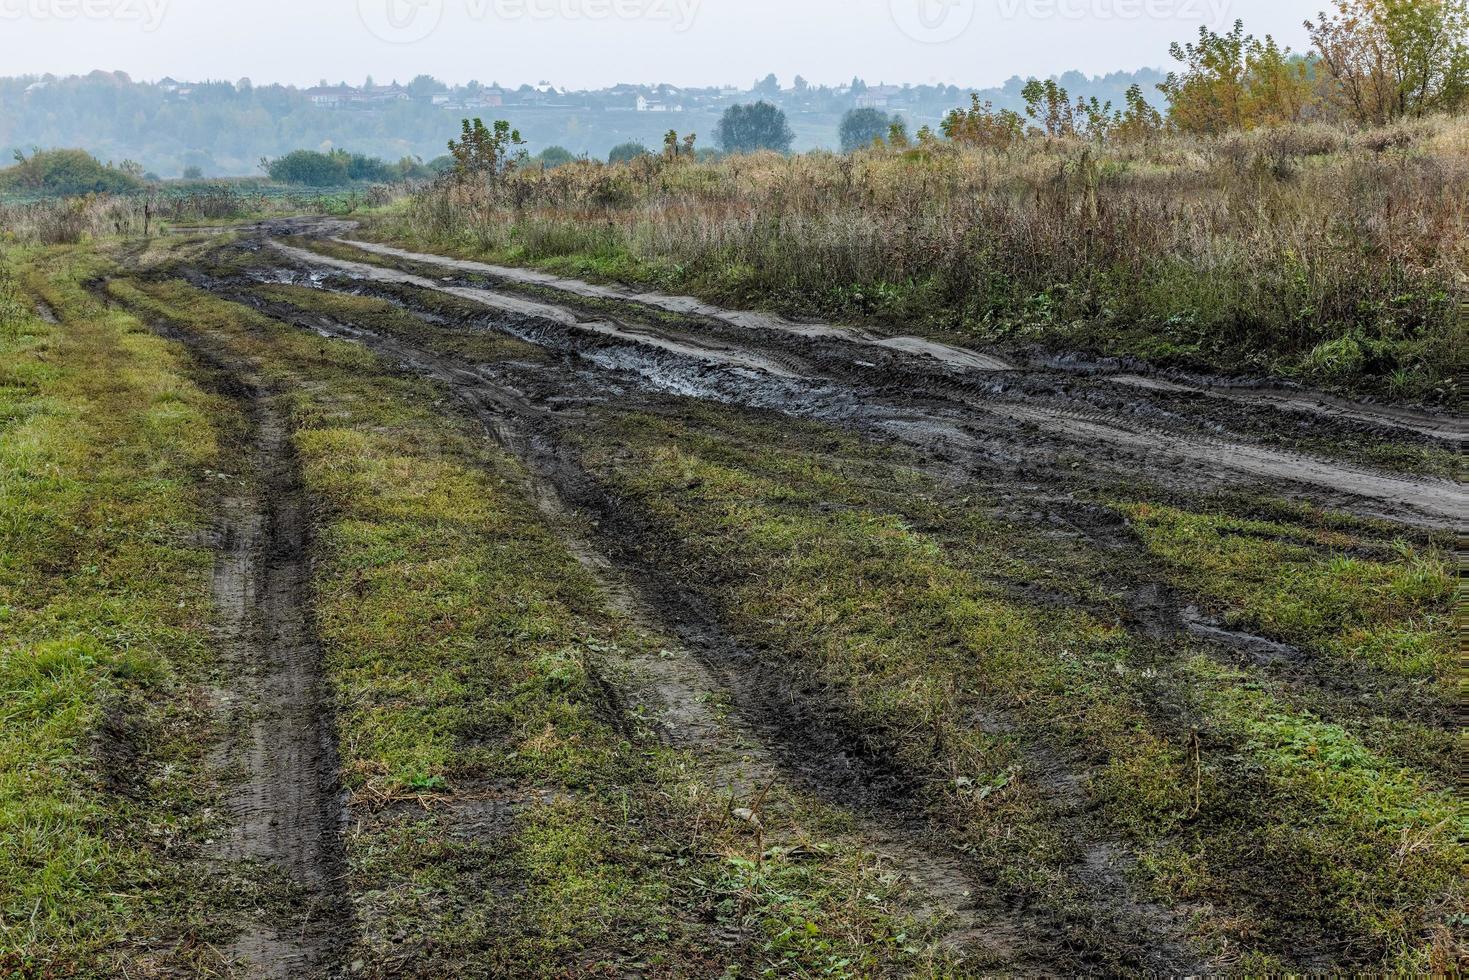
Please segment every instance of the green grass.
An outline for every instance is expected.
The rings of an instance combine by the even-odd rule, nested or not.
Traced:
[[[598,589],[538,514],[520,466],[486,445],[471,424],[442,414],[443,391],[405,377],[353,344],[325,341],[176,283],[112,283],[112,295],[253,358],[285,396],[306,488],[321,510],[316,546],[316,619],[337,701],[343,776],[352,795],[348,856],[362,958],[373,975],[435,974],[451,968],[494,975],[562,975],[642,962],[655,972],[683,975],[854,975],[875,971],[922,972],[943,958],[930,948],[933,928],[912,922],[902,883],[877,868],[833,813],[784,790],[776,793],[767,839],[729,816],[730,802],[710,791],[694,766],[629,727],[606,695],[605,679],[621,655],[659,641],[603,609]],[[388,315],[379,307],[353,303],[355,314]]]
[[[1123,509],[1150,551],[1165,562],[1183,584],[1206,599],[1230,626],[1255,629],[1269,636],[1407,677],[1445,678],[1458,661],[1456,638],[1452,625],[1455,597],[1454,573],[1447,554],[1399,541],[1388,554],[1356,555],[1363,544],[1351,534],[1278,522],[1189,513],[1168,507],[1138,504]]]
[[[126,315],[97,306],[76,284],[78,257],[65,251],[0,254],[0,833],[0,972],[33,970],[45,975],[110,975],[130,944],[142,949],[133,962],[187,968],[196,954],[169,948],[188,915],[188,874],[175,847],[198,832],[214,787],[202,770],[201,740],[211,729],[201,689],[213,660],[208,647],[210,553],[196,544],[209,523],[202,475],[219,455],[213,403],[189,381],[179,355]],[[64,319],[61,326],[42,323],[29,308],[41,296]]]
[[[956,501],[888,455],[811,426],[725,421],[695,410],[687,420],[648,416],[612,417],[583,437],[584,453],[618,496],[634,502],[653,528],[643,546],[677,577],[697,583],[741,636],[831,687],[844,721],[880,754],[925,778],[924,802],[954,822],[963,845],[1029,900],[1066,907],[1088,901],[1074,886],[1068,832],[1130,842],[1145,887],[1197,916],[1195,938],[1230,964],[1283,967],[1318,935],[1339,937],[1345,962],[1419,970],[1441,951],[1465,856],[1454,835],[1464,819],[1447,784],[1368,748],[1351,732],[1295,706],[1296,691],[1259,673],[1213,669],[1189,640],[1151,641],[1073,606],[1020,599],[1013,587],[1088,570],[1075,554],[1047,572],[1044,553],[994,522],[961,516],[987,507],[980,491]],[[1048,772],[1058,759],[1077,769],[1101,822],[1087,827],[1051,789]],[[1437,609],[1439,582],[1406,554],[1378,576],[1410,583],[1393,595]],[[1297,601],[1330,611],[1342,581],[1308,579]],[[1298,571],[1285,564],[1257,566],[1260,590],[1288,594]],[[1423,642],[1446,644],[1447,623],[1427,618]],[[1352,597],[1384,623],[1402,610]]]

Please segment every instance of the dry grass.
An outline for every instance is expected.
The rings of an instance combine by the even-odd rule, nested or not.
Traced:
[[[383,225],[386,234],[461,251],[692,290],[726,301],[776,306],[798,314],[885,320],[1012,346],[1089,349],[1202,368],[1265,371],[1324,384],[1367,385],[1401,397],[1449,398],[1469,253],[1465,203],[1469,198],[1469,119],[1439,119],[1356,135],[1318,125],[1202,139],[1181,137],[1103,149],[1078,141],[1031,139],[1006,154],[936,143],[904,152],[731,157],[714,163],[670,163],[650,157],[617,166],[583,163],[550,171],[526,170],[492,189],[445,184],[422,191]]]

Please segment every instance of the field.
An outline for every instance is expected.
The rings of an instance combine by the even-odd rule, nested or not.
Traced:
[[[0,690],[0,973],[27,976],[959,977],[1024,974],[1457,973],[1468,965],[1456,536],[1464,514],[1456,379],[1464,346],[1466,130],[1453,119],[1407,128],[1380,147],[1308,130],[1104,152],[1054,145],[1003,155],[933,150],[526,171],[479,195],[449,186],[289,216],[301,203],[177,210],[144,233],[126,201],[12,212],[0,258]]]

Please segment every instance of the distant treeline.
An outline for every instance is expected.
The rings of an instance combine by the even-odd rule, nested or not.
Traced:
[[[322,152],[339,149],[392,161],[412,156],[428,162],[444,152],[444,137],[464,116],[513,116],[534,153],[561,146],[573,157],[605,158],[614,145],[630,144],[657,147],[669,126],[703,134],[710,145],[721,117],[730,106],[762,100],[788,114],[796,151],[838,147],[840,119],[852,108],[870,108],[901,116],[913,127],[938,124],[948,110],[968,99],[972,90],[948,85],[871,85],[859,79],[837,87],[809,85],[802,79],[783,83],[773,76],[739,89],[678,89],[664,85],[619,86],[603,90],[576,92],[470,85],[450,87],[426,75],[398,88],[365,83],[311,90],[238,81],[142,83],[120,73],[98,71],[85,76],[0,78],[0,151],[66,146],[82,147],[105,161],[134,160],[161,177],[253,175],[262,157],[277,158],[303,147]],[[1091,77],[1070,71],[1054,79],[1073,93],[1118,102],[1133,84],[1151,90],[1166,77],[1155,69]],[[1026,79],[1014,77],[1001,86],[975,93],[999,107],[1021,109]],[[385,90],[402,97],[331,106],[338,93],[379,93]],[[640,97],[649,111],[636,111]]]

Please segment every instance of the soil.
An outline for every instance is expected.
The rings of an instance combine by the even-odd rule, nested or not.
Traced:
[[[246,418],[246,441],[238,458],[240,474],[220,477],[227,489],[219,496],[212,583],[217,637],[227,679],[219,693],[219,710],[229,735],[216,757],[230,789],[225,803],[230,825],[214,856],[218,861],[262,865],[290,899],[285,907],[261,907],[238,923],[241,932],[224,953],[241,975],[266,978],[332,975],[339,971],[338,958],[346,933],[336,748],[331,699],[310,624],[309,567],[309,514],[282,412],[247,365],[228,359],[201,337],[160,328],[161,333],[188,346],[215,389],[235,399]]]

